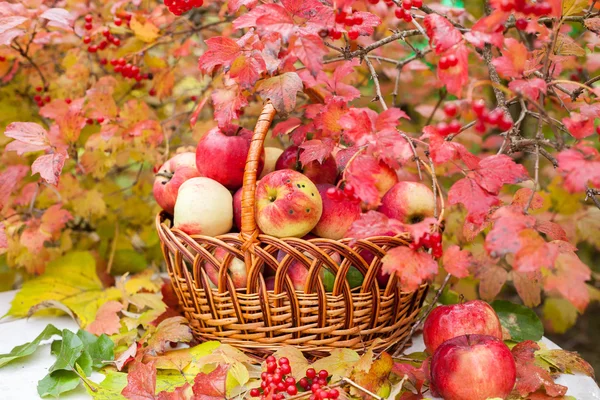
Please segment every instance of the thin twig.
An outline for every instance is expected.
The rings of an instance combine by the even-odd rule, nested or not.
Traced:
[[[585,201],[589,200],[587,198],[591,199],[594,204],[600,209],[600,200],[596,196],[600,195],[600,191],[599,189],[589,188],[589,186],[586,190],[586,196]]]
[[[372,64],[369,58],[369,56],[365,56],[364,59],[367,66],[369,70],[374,83],[377,97],[384,111],[388,109],[387,105],[382,94],[380,85],[378,77],[373,65]]]
[[[434,108],[430,114],[425,124],[425,126],[429,125],[431,122],[434,116],[434,115],[439,108],[442,102],[444,101],[447,94],[447,92],[445,91],[441,91],[439,98]]]

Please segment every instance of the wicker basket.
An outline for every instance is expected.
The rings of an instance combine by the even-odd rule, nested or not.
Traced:
[[[176,293],[196,338],[200,340],[218,340],[248,352],[262,355],[275,351],[283,345],[292,345],[317,357],[334,348],[350,348],[360,352],[374,343],[375,350],[389,348],[399,344],[408,334],[421,308],[427,292],[427,285],[423,285],[415,292],[401,292],[398,288],[396,276],[392,276],[385,287],[379,287],[376,277],[381,265],[381,260],[390,248],[409,245],[409,236],[377,237],[355,241],[347,239],[337,241],[318,238],[307,240],[295,238],[278,238],[258,233],[254,217],[255,186],[259,159],[267,132],[276,113],[271,103],[267,102],[257,122],[244,173],[242,201],[242,229],[240,234],[231,233],[215,237],[187,234],[171,227],[171,216],[163,212],[156,217],[156,224],[169,275]],[[295,259],[309,268],[308,278],[303,291],[295,291],[286,272]],[[236,290],[227,271],[234,258],[244,261],[248,272],[247,289]],[[365,277],[361,287],[352,289],[345,278],[350,266],[355,266]],[[322,268],[328,269],[336,276],[332,292],[326,292],[320,274]],[[267,290],[262,272],[270,268],[275,274],[275,290]],[[211,285],[205,268],[216,268],[219,272],[218,288]],[[223,248],[228,254],[219,262],[213,255],[215,248]],[[338,252],[342,261],[339,266],[330,256]],[[360,257],[371,252],[370,263]]]

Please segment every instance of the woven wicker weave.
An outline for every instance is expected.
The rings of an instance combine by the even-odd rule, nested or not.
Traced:
[[[157,216],[156,224],[171,281],[195,336],[201,340],[217,340],[237,347],[245,351],[262,355],[276,350],[284,345],[292,345],[317,357],[334,348],[349,348],[361,351],[375,342],[375,349],[391,348],[406,337],[416,319],[426,295],[428,286],[424,285],[414,292],[401,292],[398,288],[397,279],[394,275],[384,287],[379,287],[376,277],[381,265],[381,260],[390,248],[409,245],[409,236],[377,237],[355,241],[345,239],[337,241],[319,238],[308,240],[293,238],[277,238],[259,233],[254,218],[255,187],[258,164],[266,134],[276,113],[271,103],[267,102],[257,122],[245,169],[242,199],[242,232],[212,237],[187,234],[171,227],[171,217],[163,212]],[[234,258],[244,261],[248,272],[247,289],[236,291],[227,271]],[[308,278],[303,291],[295,291],[286,272],[295,259],[309,268]],[[351,290],[345,276],[351,266],[355,266],[365,277],[362,286]],[[322,268],[328,268],[336,277],[332,292],[326,292],[319,273]],[[275,289],[267,291],[262,272],[268,269],[275,271]],[[211,287],[205,268],[216,268],[219,272],[218,288]],[[226,249],[227,256],[219,262],[213,255],[216,248]],[[330,257],[337,252],[342,260],[340,266]],[[361,255],[370,260],[369,264]]]

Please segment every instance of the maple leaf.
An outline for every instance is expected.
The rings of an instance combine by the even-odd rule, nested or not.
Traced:
[[[574,138],[578,139],[582,139],[589,136],[593,135],[595,133],[594,124],[594,117],[590,118],[584,115],[575,112],[571,112],[568,117],[563,118],[562,121],[565,126],[569,132]]]
[[[497,196],[489,192],[480,186],[475,180],[468,178],[463,178],[455,183],[450,189],[448,193],[448,200],[449,204],[454,205],[459,203],[464,205],[468,212],[467,221],[477,225],[481,224],[485,221],[485,217],[490,209],[495,206],[501,204]]]
[[[230,124],[235,119],[239,118],[242,108],[248,105],[248,100],[243,94],[239,86],[233,84],[224,88],[214,90],[211,95],[214,108],[215,119],[218,123],[219,127],[224,127]]]
[[[346,181],[354,186],[356,195],[364,202],[372,206],[378,206],[382,200],[376,186],[376,175],[379,170],[379,163],[374,157],[366,155],[359,155],[346,167],[345,174]]]
[[[541,292],[542,286],[541,284],[542,276],[539,271],[533,272],[523,273],[516,271],[511,272],[512,281],[519,296],[523,301],[524,305],[528,307],[535,307],[541,303]]]
[[[406,230],[404,224],[397,220],[389,218],[385,215],[376,211],[369,211],[360,215],[360,218],[353,222],[346,234],[346,237],[357,239],[367,238],[377,236],[394,236]]]
[[[315,78],[308,70],[301,70],[299,74],[306,87],[314,89],[320,92],[324,92],[323,97],[325,101],[330,99],[347,101],[348,102],[360,97],[360,91],[353,86],[343,82],[343,79],[346,78],[354,72],[355,67],[359,65],[359,60],[353,60],[351,61],[345,61],[340,63],[336,63],[332,76],[330,76],[323,71],[318,71]]]
[[[304,142],[300,147],[304,151],[300,152],[299,158],[302,165],[305,165],[315,160],[322,164],[326,158],[330,157],[331,153],[335,147],[335,143],[331,140],[327,139],[321,140],[315,139]]]
[[[582,145],[574,148],[561,151],[556,157],[559,164],[559,171],[565,176],[564,186],[570,193],[585,191],[588,184],[600,186],[600,155],[596,149]]]
[[[468,81],[468,57],[469,51],[465,44],[461,43],[454,48],[448,51],[449,54],[454,54],[458,61],[456,65],[446,69],[438,68],[437,70],[438,78],[444,85],[449,93],[454,95],[460,97],[463,90]]]
[[[441,15],[432,13],[427,15],[424,20],[424,24],[429,38],[431,47],[433,47],[437,55],[443,53],[462,41],[462,34],[454,27],[450,21]]]
[[[127,376],[127,386],[122,390],[121,394],[126,398],[130,400],[155,400],[156,376],[156,368],[153,362],[145,364],[139,361],[132,364],[129,368]]]
[[[276,110],[284,116],[294,110],[296,103],[296,97],[298,92],[302,91],[302,81],[296,72],[287,72],[280,75],[257,82],[256,90],[265,100],[270,99]]]
[[[229,367],[228,365],[218,365],[216,369],[209,373],[199,373],[194,379],[193,391],[195,396],[198,400],[222,400],[226,398],[226,380]]]
[[[471,270],[476,278],[479,279],[479,293],[481,298],[487,301],[492,301],[498,294],[508,278],[508,272],[503,268],[497,265],[496,261],[492,259],[486,254],[481,254],[474,258],[471,266]]]
[[[522,209],[518,209],[513,207],[501,207],[492,214],[493,226],[492,230],[487,234],[486,239],[485,248],[492,257],[501,257],[510,253],[516,253],[521,248],[522,244],[519,235],[521,231],[535,227],[535,217],[530,216],[523,213]]]
[[[407,363],[403,363],[395,362],[391,372],[402,378],[406,376],[410,383],[414,386],[418,393],[421,393],[424,384],[430,379],[429,374],[429,369],[430,357],[427,357],[421,364],[418,368],[412,365]]]
[[[543,267],[547,268],[553,266],[558,254],[558,248],[551,243],[547,243],[538,233],[531,229],[526,229],[519,233],[520,248],[515,254],[513,262],[513,267],[516,271],[523,272],[534,272]]]
[[[401,118],[410,119],[405,112],[397,108],[391,108],[379,114],[368,108],[350,108],[347,113],[341,116],[339,123],[344,130],[344,137],[353,144],[359,146],[369,143],[376,142],[378,135],[391,132],[396,133],[396,128]]]
[[[553,293],[557,292],[567,299],[583,313],[588,304],[590,299],[589,292],[585,283],[592,276],[589,267],[583,263],[575,253],[569,249],[564,250],[560,249],[560,253],[556,258],[554,268],[550,269],[550,273],[545,276],[543,284],[546,292]]]
[[[170,342],[188,342],[192,340],[191,330],[187,321],[184,317],[179,316],[166,319],[159,324],[146,341],[147,345],[143,350],[149,354],[164,353],[169,347]]]
[[[499,48],[502,47],[504,37],[503,36],[501,28],[506,21],[509,14],[495,9],[490,15],[482,18],[474,24],[470,31],[464,34],[464,38],[476,47],[482,49],[487,42]]]
[[[517,380],[515,390],[522,396],[526,396],[537,391],[539,388],[544,388],[547,394],[553,397],[564,396],[568,388],[555,383],[549,373],[535,364],[535,352],[541,348],[533,341],[528,340],[520,343],[513,347],[511,351],[516,363]]]
[[[506,38],[504,42],[505,48],[503,51],[503,56],[493,59],[492,63],[496,68],[500,75],[505,78],[516,78],[522,76],[526,66],[528,55],[527,49],[523,43],[512,38]]]
[[[10,165],[5,170],[0,173],[0,211],[5,206],[7,201],[17,186],[21,181],[28,171],[28,167],[23,165]]]
[[[466,278],[469,274],[469,267],[471,263],[471,253],[467,250],[460,250],[459,246],[456,245],[452,245],[444,251],[442,261],[442,265],[447,272],[459,278]]]
[[[510,82],[508,86],[513,91],[524,95],[528,98],[534,100],[534,101],[538,99],[540,93],[546,94],[547,86],[546,82],[540,78],[533,78],[528,80],[520,79],[516,79]]]
[[[4,133],[8,137],[16,140],[5,146],[5,151],[15,151],[20,155],[28,152],[32,152],[44,150],[48,150],[51,148],[51,144],[49,140],[47,131],[37,123],[27,122],[16,122],[8,125]]]
[[[389,274],[395,273],[398,277],[400,282],[400,288],[405,291],[414,291],[418,289],[420,285],[433,278],[438,273],[438,265],[431,256],[427,253],[411,249],[410,247],[397,247],[389,251],[382,260],[382,272]]]
[[[110,335],[118,333],[121,326],[119,317],[117,313],[121,311],[123,307],[121,303],[116,301],[108,301],[99,308],[96,314],[96,319],[91,324],[87,326],[86,330],[91,333],[98,335],[105,334]]]
[[[57,185],[61,173],[67,156],[66,153],[52,153],[41,156],[36,159],[31,166],[32,174],[39,173],[42,179],[43,179],[48,183],[52,185]]]
[[[507,155],[502,154],[490,156],[481,160],[477,168],[473,168],[469,175],[484,189],[493,194],[498,194],[504,184],[511,184],[518,183],[528,178],[527,170],[521,165],[516,163]]]

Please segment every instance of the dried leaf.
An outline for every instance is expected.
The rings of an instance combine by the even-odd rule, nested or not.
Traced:
[[[588,7],[588,0],[563,0],[562,5],[562,16],[569,16],[581,13],[583,11]]]
[[[296,72],[287,72],[280,75],[258,82],[256,89],[263,99],[271,101],[276,110],[284,115],[288,114],[295,108],[296,102],[296,97],[298,92],[302,91],[302,81]]]
[[[543,387],[548,395],[555,397],[565,395],[567,390],[565,386],[559,385],[555,383],[549,373],[535,364],[535,357],[534,353],[541,348],[535,342],[528,340],[518,344],[512,348],[512,353],[515,359],[517,371],[516,391],[522,396],[526,396],[531,393],[535,392],[539,389]]]
[[[86,330],[91,333],[98,335],[105,334],[110,335],[118,333],[121,326],[118,314],[122,309],[123,307],[121,303],[116,301],[108,301],[99,308],[96,314],[96,318],[92,323],[87,326]]]

